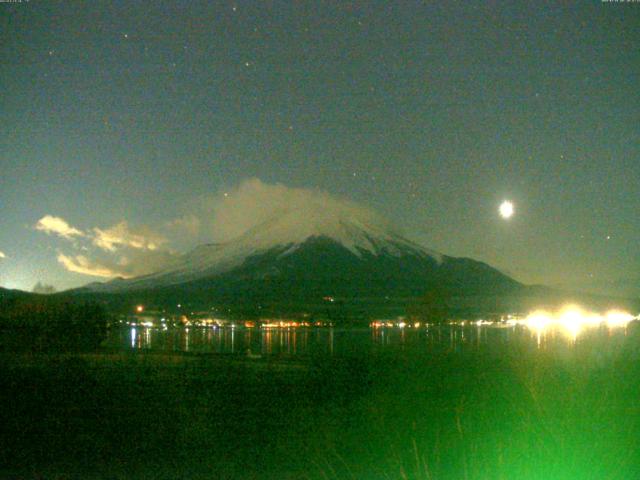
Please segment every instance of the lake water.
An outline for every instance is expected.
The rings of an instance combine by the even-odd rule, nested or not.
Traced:
[[[395,327],[373,328],[304,327],[293,328],[197,327],[182,328],[128,327],[111,330],[108,346],[130,350],[148,350],[174,352],[182,352],[294,357],[299,356],[319,355],[338,356],[376,353],[395,350],[446,351],[471,351],[487,347],[517,347],[534,351],[581,352],[601,359],[609,353],[622,348],[631,348],[634,352],[639,329],[635,322],[624,327],[616,328],[597,327],[569,335],[557,329],[550,329],[543,332],[531,330],[523,326],[485,325],[453,325],[412,327],[401,328]]]
[[[640,478],[640,326],[637,321],[613,329],[603,325],[593,327],[541,328],[542,322],[532,322],[533,329],[523,325],[462,325],[368,328],[232,328],[192,327],[186,328],[124,327],[111,330],[108,345],[121,351],[214,353],[222,355],[83,355],[5,356],[4,368],[0,368],[0,399],[6,407],[0,414],[0,478],[105,478],[171,480],[177,478],[247,480],[349,479],[528,480],[624,480]]]

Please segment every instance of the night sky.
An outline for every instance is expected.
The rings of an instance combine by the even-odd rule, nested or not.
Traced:
[[[209,204],[231,197],[245,184],[322,190],[373,208],[397,223],[409,237],[443,253],[485,260],[521,281],[575,286],[640,277],[640,3],[567,2],[266,2],[126,1],[93,2],[24,0],[20,3],[0,3],[0,112],[0,286],[30,290],[39,281],[61,289],[106,279],[113,266],[158,261],[216,238],[216,226],[204,228]],[[506,221],[497,212],[503,200],[513,201],[516,215]]]

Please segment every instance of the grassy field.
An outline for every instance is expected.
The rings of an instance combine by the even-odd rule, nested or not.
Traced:
[[[640,336],[632,333],[612,351],[597,344],[572,347],[565,352],[512,345],[492,346],[464,352],[448,351],[433,353],[392,349],[370,357],[279,359],[252,360],[237,356],[101,352],[94,354],[56,355],[0,355],[1,422],[0,471],[2,478],[173,479],[485,479],[640,479]]]

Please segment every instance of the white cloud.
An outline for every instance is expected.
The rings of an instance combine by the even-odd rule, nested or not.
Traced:
[[[159,249],[162,244],[166,243],[166,238],[161,235],[154,232],[147,228],[140,228],[135,232],[131,230],[126,221],[123,221],[105,230],[97,228],[93,228],[94,236],[92,242],[98,247],[107,251],[116,251],[118,247],[123,246],[135,249],[148,250],[154,251]]]
[[[45,215],[36,223],[35,228],[48,234],[54,234],[67,239],[72,239],[75,237],[82,237],[86,235],[83,232],[69,225],[64,219],[50,215]]]
[[[107,251],[115,251],[120,247],[129,247],[134,249],[151,250],[156,250],[167,241],[165,237],[157,233],[146,227],[139,227],[134,230],[124,221],[105,229],[93,228],[92,232],[86,233],[72,226],[63,218],[50,215],[46,215],[39,220],[35,226],[36,230],[42,231],[48,234],[54,234],[69,240],[74,240],[80,237],[89,238],[95,246]],[[86,250],[86,246],[76,245],[76,247],[81,249]]]
[[[352,218],[363,223],[391,227],[387,221],[370,209],[347,200],[316,189],[293,188],[280,184],[267,184],[256,178],[252,178],[241,183],[237,188],[208,199],[203,220],[206,225],[205,231],[210,237],[204,241],[213,240],[223,242],[238,237],[253,227],[285,214],[293,221],[304,223],[318,217],[334,216],[338,218]],[[292,225],[292,230],[297,227]]]
[[[127,277],[131,277],[143,275],[156,272],[167,266],[180,256],[178,253],[163,249],[154,251],[144,250],[130,251],[126,256],[122,256],[117,259],[113,268],[117,268],[121,272],[119,276]]]
[[[88,275],[102,277],[114,277],[119,276],[118,272],[113,270],[108,267],[93,261],[82,255],[72,256],[67,256],[63,254],[59,254],[57,258],[59,263],[61,263],[68,271]]]
[[[61,218],[47,215],[38,222],[37,229],[76,240],[72,245],[81,255],[59,253],[58,260],[68,271],[102,277],[120,277],[128,278],[155,272],[170,265],[179,255],[169,247],[190,250],[200,243],[229,241],[243,234],[252,228],[273,218],[286,216],[291,224],[292,231],[299,229],[300,224],[313,223],[316,219],[330,217],[353,219],[361,223],[379,226],[389,226],[387,222],[370,209],[320,190],[288,187],[281,184],[267,184],[256,178],[252,178],[240,183],[237,187],[204,199],[183,215],[152,227],[140,226],[131,226],[124,220],[108,228],[95,227],[84,232],[74,228]]]
[[[57,260],[66,270],[77,273],[105,278],[120,276],[126,278],[153,272],[170,262],[177,254],[164,246],[167,242],[166,237],[145,226],[133,228],[124,220],[108,228],[95,228],[84,232],[72,226],[62,218],[50,215],[46,215],[39,220],[35,226],[36,230],[55,235],[72,241],[73,248],[84,253],[80,254],[58,253]],[[180,220],[184,226],[190,225],[194,229],[198,219],[186,217]],[[90,248],[92,244],[107,253],[95,255],[95,248]],[[117,251],[118,257],[108,258]],[[0,253],[0,258],[4,258],[4,254]]]
[[[193,214],[187,214],[181,217],[176,218],[165,223],[165,227],[170,230],[176,230],[182,234],[186,233],[192,236],[196,235],[200,232],[201,221],[198,217]]]
[[[97,260],[91,259],[84,255],[68,256],[61,253],[57,257],[59,262],[69,271],[87,275],[110,278],[118,277],[129,278],[156,272],[171,263],[178,255],[169,251],[162,250],[160,251],[132,251],[131,255],[108,259],[103,259]]]

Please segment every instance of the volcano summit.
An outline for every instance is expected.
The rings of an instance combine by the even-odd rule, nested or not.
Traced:
[[[450,257],[425,248],[397,233],[388,222],[373,212],[357,205],[328,197],[300,208],[295,205],[280,208],[268,218],[236,238],[227,242],[201,245],[181,256],[161,270],[144,276],[88,285],[81,291],[120,296],[157,304],[192,303],[199,308],[214,304],[232,305],[236,308],[262,309],[268,306],[278,311],[300,311],[337,299],[340,304],[360,305],[366,311],[368,305],[407,305],[435,289],[460,297],[478,297],[510,294],[519,290],[522,285],[488,265],[471,259]]]

